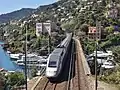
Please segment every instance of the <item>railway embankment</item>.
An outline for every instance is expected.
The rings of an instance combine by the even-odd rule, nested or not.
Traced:
[[[82,61],[84,71],[87,78],[86,78],[88,82],[89,86],[89,90],[95,90],[95,79],[91,74],[90,69],[84,54],[81,44],[79,40],[80,39],[75,38],[76,41],[79,47],[78,49],[79,49],[77,53],[79,53],[79,57],[81,57],[81,63]],[[98,80],[98,85],[97,89],[100,90],[120,90],[114,85],[108,84],[104,82]]]
[[[86,76],[87,74],[87,76],[91,75],[90,68],[85,57],[85,54],[84,53],[80,42],[79,39],[75,38],[75,39],[78,44],[80,53],[78,54],[80,55],[83,66],[83,68]]]
[[[32,88],[31,86],[31,90],[35,90],[35,89],[39,83],[42,78],[43,77],[40,77],[38,78],[37,79],[34,83]]]
[[[90,69],[84,54],[81,44],[78,38],[74,38],[74,39],[76,43],[77,48],[77,52],[76,52],[78,55],[79,60],[78,58],[79,62],[81,62],[82,67],[81,67],[83,72],[81,72],[85,74],[84,75],[83,77],[85,78],[84,81],[85,79],[87,84],[86,85],[88,86],[88,90],[95,90],[93,89],[94,87],[94,82],[91,78],[91,74]]]
[[[28,83],[28,90],[32,90],[30,89],[34,90],[32,89],[39,78],[40,77],[35,77],[29,81],[28,81],[27,85]]]

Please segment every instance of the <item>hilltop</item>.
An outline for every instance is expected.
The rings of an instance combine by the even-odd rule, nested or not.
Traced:
[[[52,4],[40,6],[37,8],[32,9],[34,8],[23,8],[19,10],[14,11],[9,13],[3,14],[0,15],[0,23],[6,23],[12,20],[18,20],[23,18],[28,17],[36,12],[41,12],[49,10],[47,9],[55,8],[60,4],[65,1],[68,1],[66,0],[63,0],[56,2]]]
[[[12,20],[18,20],[31,14],[35,11],[35,9],[27,8],[22,8],[22,9],[15,11],[14,11],[10,13],[0,15],[0,23],[10,22],[8,21]]]

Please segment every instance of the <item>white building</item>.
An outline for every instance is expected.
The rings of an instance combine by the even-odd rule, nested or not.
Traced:
[[[30,17],[34,18],[40,16],[38,15],[34,14]]]
[[[44,23],[36,23],[36,35],[39,36],[42,34],[49,33],[50,36],[51,34],[51,32],[55,31],[59,31],[60,29],[60,27],[56,25],[56,23],[49,21],[48,21]]]
[[[109,18],[118,18],[119,8],[118,10],[119,6],[118,5],[112,2],[107,6],[108,12],[106,13],[106,17]]]
[[[45,62],[43,63],[47,62],[47,59],[43,58],[42,56],[38,56],[34,54],[28,54],[27,56],[27,60],[26,58],[27,62],[26,60],[27,66],[31,67],[35,66],[39,68],[40,67],[44,64],[41,62]],[[24,55],[22,56],[17,60],[17,64],[21,66],[24,66],[25,64],[25,56]]]
[[[113,52],[111,51],[107,51],[105,52],[101,51],[97,51],[97,60],[98,64],[102,64],[106,61],[109,60],[113,60]],[[94,53],[90,54],[87,59],[89,60],[87,61],[91,60],[94,60],[95,54],[95,50]]]

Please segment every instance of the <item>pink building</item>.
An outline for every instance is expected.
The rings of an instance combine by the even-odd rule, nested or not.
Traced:
[[[101,29],[97,29],[96,27],[89,27],[88,35],[88,39],[99,39],[100,41],[101,37]]]

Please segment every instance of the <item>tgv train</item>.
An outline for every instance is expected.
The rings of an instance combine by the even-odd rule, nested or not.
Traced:
[[[62,69],[62,68],[64,65],[66,57],[67,57],[68,51],[69,50],[72,39],[72,33],[67,33],[66,37],[57,47],[49,56],[47,62],[46,72],[46,76],[49,78],[57,78],[59,75]]]

